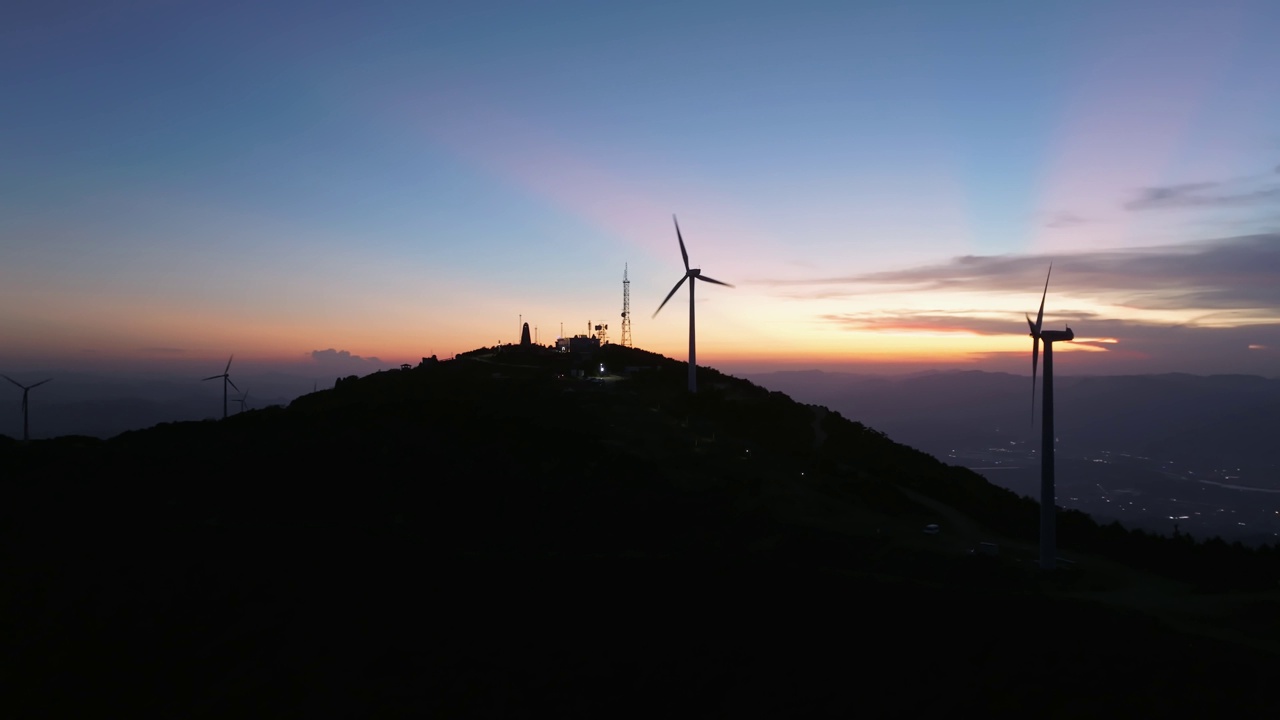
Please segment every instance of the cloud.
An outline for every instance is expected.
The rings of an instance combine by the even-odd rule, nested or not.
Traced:
[[[376,357],[361,357],[345,350],[335,350],[331,347],[327,350],[311,350],[311,359],[322,365],[353,365],[358,364],[381,365],[385,364]]]
[[[1221,320],[1233,313],[1240,317],[1280,317],[1280,232],[1203,241],[1184,245],[1095,251],[1062,256],[961,256],[944,263],[885,272],[795,280],[762,280],[757,283],[777,287],[813,288],[805,297],[830,297],[860,292],[877,293],[938,291],[959,292],[1033,292],[1043,285],[1043,277],[1052,259],[1055,286],[1077,297],[1091,297],[1117,305],[1150,310],[1184,310],[1223,314]],[[831,286],[840,286],[844,291],[838,292]]]
[[[1045,322],[1057,329],[1069,324],[1077,335],[1073,349],[1090,350],[1090,362],[1099,363],[1090,367],[1111,372],[1127,368],[1141,368],[1142,372],[1172,371],[1213,373],[1222,372],[1224,367],[1238,368],[1269,375],[1275,375],[1274,365],[1266,362],[1267,355],[1260,352],[1270,347],[1280,347],[1280,323],[1246,325],[1237,327],[1208,327],[1191,324],[1173,325],[1106,318],[1093,313],[1068,310],[1054,313]],[[951,332],[993,336],[1028,336],[1027,323],[1021,315],[1000,311],[927,311],[897,310],[819,316],[823,319],[851,330],[883,332]],[[974,353],[970,358],[996,361],[1024,351]],[[1255,356],[1252,362],[1244,356]],[[1127,363],[1142,362],[1140,366]]]
[[[1201,182],[1195,183],[1153,187],[1142,189],[1134,200],[1125,203],[1126,209],[1134,210],[1175,204],[1196,196],[1195,194],[1219,186],[1218,182]]]
[[[1146,188],[1139,192],[1138,196],[1124,204],[1125,209],[1135,211],[1168,208],[1203,207],[1229,207],[1248,206],[1280,202],[1280,187],[1273,187],[1241,191],[1209,192],[1223,187],[1225,183],[1211,182],[1196,183]]]
[[[1046,227],[1053,228],[1064,228],[1075,227],[1090,222],[1087,219],[1072,213],[1066,212],[1059,213],[1054,216],[1046,223]]]
[[[820,315],[819,319],[839,324],[848,329],[895,332],[951,332],[984,335],[1006,335],[1011,333],[1026,332],[1025,322],[1022,317],[1003,311],[993,311],[970,309],[958,311],[930,310],[894,310]],[[1094,313],[1078,311],[1054,312],[1054,324],[1064,322],[1068,324],[1094,321],[1097,317]]]

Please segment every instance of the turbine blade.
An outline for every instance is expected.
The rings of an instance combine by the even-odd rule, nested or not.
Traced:
[[[1029,316],[1024,314],[1024,318],[1025,317],[1028,324],[1031,336],[1035,337],[1037,333],[1036,332],[1036,327],[1034,323]]]
[[[205,378],[202,379],[202,381],[205,381],[224,377],[224,375],[219,375],[215,376],[212,376]]]
[[[44,380],[43,380],[29,387],[33,388],[37,387],[46,383],[50,381],[52,378]]]
[[[705,275],[699,275],[697,278],[698,280],[705,281],[724,286],[729,287],[734,287],[733,285],[720,281],[716,280]]]
[[[685,268],[687,273],[690,268],[688,255],[684,244],[682,238],[676,217],[673,213],[673,220],[677,233],[678,240]]]
[[[655,317],[681,286],[688,277],[688,275],[684,275],[676,284],[660,305],[659,307],[654,313],[652,317]]]
[[[233,381],[230,380],[229,376],[226,377],[226,382],[229,384],[239,392],[239,388],[235,385]]]
[[[25,390],[26,388],[16,381],[6,375],[0,375],[10,382],[19,387]]]
[[[232,362],[234,355],[232,354],[229,358],[228,362],[225,369],[224,370],[224,374],[228,372],[229,372],[229,368]]]
[[[1043,310],[1044,310],[1045,298],[1047,295],[1047,289],[1052,268],[1052,262],[1051,264],[1046,279],[1044,291],[1042,295],[1042,299],[1036,321],[1035,326],[1036,333],[1038,334],[1042,328]]]
[[[1031,421],[1034,426],[1035,412],[1035,389],[1038,364],[1038,360],[1040,339],[1038,335],[1033,337],[1033,367],[1032,390]]]

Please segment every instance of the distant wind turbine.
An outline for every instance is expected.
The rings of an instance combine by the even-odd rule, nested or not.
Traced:
[[[29,434],[28,411],[29,406],[28,399],[28,392],[32,389],[50,381],[52,379],[46,379],[29,386],[24,386],[6,375],[2,376],[23,390],[21,406],[23,417],[23,441],[29,441]]]
[[[1039,311],[1034,323],[1026,316],[1033,342],[1032,420],[1034,424],[1035,383],[1041,341],[1044,341],[1044,367],[1042,417],[1040,537],[1040,565],[1043,570],[1048,570],[1056,568],[1056,499],[1054,469],[1054,450],[1052,367],[1052,343],[1060,341],[1073,341],[1074,332],[1068,326],[1064,331],[1042,330],[1045,299],[1052,267],[1051,263],[1047,276]]]
[[[685,268],[685,274],[676,284],[653,315],[655,317],[676,292],[686,279],[690,281],[689,296],[689,341],[688,364],[688,388],[690,393],[696,393],[696,358],[694,292],[696,281],[700,280],[728,287],[734,286],[703,275],[701,270],[696,268],[690,268],[688,256],[675,215],[673,215],[678,240]]]
[[[223,374],[212,376],[202,379],[204,381],[221,378],[224,380],[224,397],[223,418],[227,418],[228,396],[227,386],[229,385],[239,391],[239,388],[229,379],[229,368],[234,356],[232,354],[229,359]]]
[[[249,395],[249,391],[246,389],[241,395],[240,397],[232,398],[232,401],[239,403],[240,407],[238,413],[243,413],[246,409],[246,405]]]

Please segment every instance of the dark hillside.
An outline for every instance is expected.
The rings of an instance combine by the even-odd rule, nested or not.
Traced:
[[[821,715],[890,710],[907,715],[960,708],[1064,717],[1100,710],[1258,715],[1279,707],[1269,688],[1280,646],[1275,590],[1280,571],[1273,552],[1161,540],[1098,525],[1077,513],[1062,515],[1062,545],[1080,565],[1047,578],[1031,568],[1037,506],[838,415],[701,367],[698,397],[684,393],[685,365],[653,354],[608,345],[591,358],[536,353],[477,351],[451,361],[350,379],[281,408],[247,412],[222,421],[162,425],[107,440],[61,438],[24,445],[0,437],[1,606],[7,715],[139,714],[164,716],[613,715],[698,711],[727,715]],[[997,558],[966,553],[983,539],[1002,543]]]

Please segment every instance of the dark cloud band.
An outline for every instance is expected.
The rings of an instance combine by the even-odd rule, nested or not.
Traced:
[[[1108,303],[1149,310],[1186,310],[1204,312],[1245,311],[1257,315],[1280,317],[1280,232],[1237,237],[1173,246],[1099,251],[1056,256],[963,256],[944,263],[877,273],[796,280],[765,280],[760,283],[777,287],[808,288],[806,295],[825,297],[870,292],[882,293],[936,291],[981,292],[1027,292],[1040,284],[1052,259],[1055,288],[1068,288],[1073,297],[1095,297]]]

